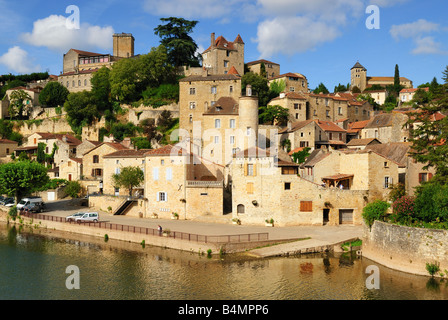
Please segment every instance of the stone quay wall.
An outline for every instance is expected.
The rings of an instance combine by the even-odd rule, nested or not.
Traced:
[[[438,263],[440,268],[440,272],[446,273],[445,270],[448,270],[448,231],[446,230],[415,228],[390,224],[385,222],[375,221],[371,229],[366,226],[364,232],[362,251],[363,256],[387,267],[405,272],[422,275],[430,275],[426,269],[426,263]]]

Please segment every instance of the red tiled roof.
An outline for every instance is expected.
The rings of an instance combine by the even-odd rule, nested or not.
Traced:
[[[281,78],[290,77],[297,78],[301,78],[305,79],[305,76],[301,74],[297,73],[293,73],[289,72],[289,73],[282,74],[274,77],[272,77],[268,80],[271,80]]]
[[[427,92],[429,91],[429,87],[424,87],[426,88],[406,88],[401,90],[400,93],[411,93],[415,92],[420,89],[425,91]]]
[[[323,130],[325,131],[340,132],[347,132],[346,130],[340,127],[334,123],[329,121],[314,120],[319,127]]]
[[[239,76],[240,76],[238,72],[234,66],[232,66],[230,70],[229,69],[228,74],[233,74]]]
[[[105,55],[107,54],[103,54],[91,52],[74,49],[70,49],[77,53],[83,56],[100,56]]]
[[[244,43],[240,35],[238,35],[233,43],[226,40],[223,36],[219,36],[219,37],[215,39],[215,47],[217,48],[229,50],[236,50],[234,44],[235,43],[240,43],[244,44]],[[205,53],[212,49],[211,45],[210,47],[206,49],[203,53]]]
[[[167,145],[165,146],[157,149],[153,149],[148,151],[143,155],[147,156],[180,156],[182,155],[182,151],[186,152],[186,150],[174,145]]]
[[[248,66],[258,64],[264,63],[265,64],[271,64],[280,65],[277,63],[273,62],[263,59],[259,59],[261,60],[258,60],[250,62],[247,63]]]
[[[7,139],[0,139],[0,144],[18,144],[18,142]]]
[[[36,132],[42,137],[38,140],[57,139],[63,141],[63,139],[64,135],[67,139],[67,143],[70,145],[77,145],[81,144],[81,141],[69,134],[58,134],[52,133]]]

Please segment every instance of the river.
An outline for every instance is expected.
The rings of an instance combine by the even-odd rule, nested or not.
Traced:
[[[109,240],[90,238],[26,228],[9,227],[0,223],[0,300],[72,300],[76,299],[89,300],[324,300],[328,299],[347,300],[444,300],[448,298],[448,281],[403,273],[378,266],[379,290],[366,287],[366,268],[376,263],[355,254],[319,254],[263,259],[257,259],[242,255],[230,255],[207,257],[207,253],[187,252]],[[79,275],[79,289],[69,289],[67,284],[73,275]],[[70,272],[69,266],[74,266],[80,273]]]

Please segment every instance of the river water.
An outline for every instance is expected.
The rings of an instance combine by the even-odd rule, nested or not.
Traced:
[[[322,300],[326,299],[349,300],[439,300],[448,298],[448,286],[446,281],[432,280],[428,277],[411,275],[395,271],[379,266],[379,289],[367,289],[366,284],[366,268],[376,263],[355,254],[318,254],[266,259],[259,260],[242,255],[230,255],[207,257],[205,253],[180,251],[102,239],[90,238],[25,228],[21,230],[15,227],[11,228],[0,224],[0,300],[22,299],[60,300],[80,299],[85,300]],[[67,269],[70,265],[79,269],[79,289],[67,289],[67,281],[74,273]]]

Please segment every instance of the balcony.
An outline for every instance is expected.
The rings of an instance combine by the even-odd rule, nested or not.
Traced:
[[[193,188],[195,187],[198,188],[222,188],[223,186],[223,182],[222,180],[220,181],[187,181],[187,185],[185,185],[189,188]]]

